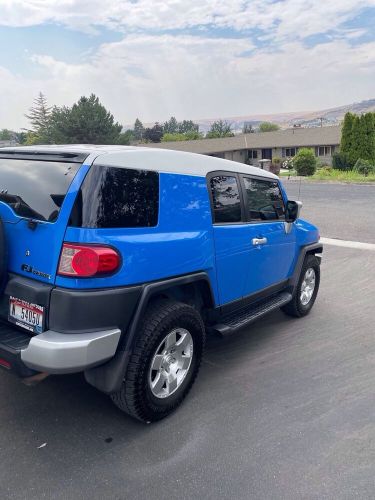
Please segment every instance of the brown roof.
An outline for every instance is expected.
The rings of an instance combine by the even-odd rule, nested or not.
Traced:
[[[141,144],[144,146],[154,148],[160,148],[205,154],[209,154],[246,149],[254,149],[284,147],[296,147],[326,145],[339,145],[341,136],[341,126],[331,126],[329,127],[307,128],[299,128],[269,132],[246,134],[242,134],[231,137],[215,139],[206,139],[191,141],[181,141]]]

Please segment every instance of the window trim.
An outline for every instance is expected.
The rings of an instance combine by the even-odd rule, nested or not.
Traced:
[[[272,182],[273,179],[268,179],[260,176],[256,176],[251,174],[240,174],[241,185],[243,194],[242,196],[243,200],[246,220],[248,224],[260,224],[281,223],[285,222],[286,201],[284,197],[284,193],[279,179],[274,179],[279,189],[284,209],[284,214],[283,218],[280,218],[272,220],[258,220],[250,218],[250,212],[245,201],[247,194],[244,179],[245,177],[256,180],[266,182]]]
[[[209,172],[206,177],[206,180],[209,197],[211,212],[211,219],[213,227],[214,226],[242,225],[247,223],[246,219],[246,215],[244,203],[243,191],[239,173],[235,172],[221,171]],[[211,179],[215,177],[221,177],[219,176],[231,177],[235,177],[237,182],[239,192],[240,200],[241,216],[241,220],[236,222],[215,222],[215,218],[214,203],[212,191],[211,186]]]

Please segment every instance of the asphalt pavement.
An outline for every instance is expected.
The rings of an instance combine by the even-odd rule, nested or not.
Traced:
[[[116,409],[107,397],[85,383],[81,375],[50,377],[35,387],[26,387],[6,372],[0,372],[0,499],[191,499],[373,499],[375,495],[375,333],[373,313],[375,308],[375,251],[326,246],[323,257],[321,290],[311,314],[304,319],[292,319],[278,311],[228,339],[210,338],[200,375],[189,397],[174,415],[157,424],[144,425],[129,418]],[[364,186],[318,185],[303,185],[301,191],[305,217],[320,223],[322,236],[341,239],[375,242],[375,189]],[[297,185],[289,183],[286,190],[295,198]]]
[[[289,198],[303,202],[301,217],[313,221],[320,229],[321,236],[340,239],[360,241],[370,243],[375,243],[375,184],[351,184],[303,181],[288,181],[283,179]]]

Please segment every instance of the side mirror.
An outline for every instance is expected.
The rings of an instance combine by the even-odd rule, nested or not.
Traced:
[[[300,201],[288,201],[286,207],[286,211],[285,218],[286,222],[291,223],[295,222],[299,217],[302,206],[302,202]]]

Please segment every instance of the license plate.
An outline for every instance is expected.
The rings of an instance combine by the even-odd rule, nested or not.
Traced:
[[[44,317],[44,307],[36,304],[31,303],[11,296],[9,300],[9,315],[8,317],[9,321],[21,327],[26,329],[31,332],[37,333],[41,333],[43,331]]]

